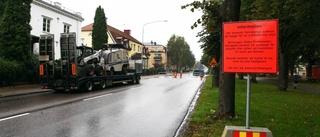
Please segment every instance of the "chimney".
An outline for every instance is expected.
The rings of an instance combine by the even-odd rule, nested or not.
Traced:
[[[129,30],[124,30],[124,33],[130,36],[131,36],[131,30],[127,29]]]

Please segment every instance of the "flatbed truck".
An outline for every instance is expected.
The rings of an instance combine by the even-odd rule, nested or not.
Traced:
[[[40,84],[42,89],[52,89],[57,92],[64,91],[80,90],[85,91],[91,91],[95,87],[103,89],[114,84],[126,82],[130,84],[139,84],[141,79],[142,71],[142,61],[140,60],[129,61],[134,63],[130,65],[130,69],[124,74],[118,73],[111,75],[107,75],[107,73],[100,73],[96,75],[95,72],[96,72],[95,68],[99,68],[97,62],[92,62],[85,64],[80,63],[83,58],[94,54],[92,48],[85,48],[76,46],[76,37],[75,33],[61,33],[60,42],[61,57],[59,60],[55,60],[54,39],[54,35],[50,34],[42,35],[40,36],[39,45],[39,62]]]

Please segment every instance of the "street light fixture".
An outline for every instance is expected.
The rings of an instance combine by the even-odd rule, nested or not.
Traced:
[[[143,25],[142,34],[142,43],[141,54],[142,68],[143,69],[144,68],[143,61],[143,51],[144,43],[143,45],[144,41],[144,27],[149,24],[160,22],[167,22],[167,20],[157,20],[159,21],[154,21],[146,23]]]

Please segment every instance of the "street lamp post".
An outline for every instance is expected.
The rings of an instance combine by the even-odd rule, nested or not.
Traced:
[[[144,68],[143,57],[143,50],[144,44],[143,46],[144,38],[144,27],[149,24],[160,22],[167,22],[167,20],[157,20],[159,21],[154,21],[146,23],[143,25],[142,34],[142,43],[141,54],[142,68],[143,69]]]

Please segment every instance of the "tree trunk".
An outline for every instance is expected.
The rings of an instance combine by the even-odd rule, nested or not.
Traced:
[[[213,72],[212,70],[213,73],[212,80],[212,87],[219,87],[219,67],[215,66],[216,67],[212,67]]]
[[[281,91],[287,91],[288,85],[288,73],[289,75],[288,70],[288,57],[286,52],[280,52],[280,57],[279,72],[279,77],[278,90]]]
[[[312,67],[315,63],[315,60],[313,59],[309,59],[308,61],[308,65],[306,70],[307,72],[307,77],[306,75],[307,80],[313,79],[312,78]]]
[[[238,73],[238,76],[240,80],[244,80],[244,74],[242,73]]]
[[[220,70],[219,75],[220,73],[219,82],[218,109],[217,114],[217,118],[224,118],[229,117],[233,118],[235,115],[235,74],[227,73],[222,73],[222,66],[219,66]],[[238,21],[239,19],[240,12],[241,0],[225,0],[220,9],[220,13],[219,13],[222,18],[222,20],[226,22],[233,21]],[[222,65],[221,56],[219,63],[221,63]]]
[[[257,74],[255,73],[251,74],[250,75],[251,79],[249,80],[253,83],[258,83],[256,78],[257,76]]]
[[[228,117],[234,117],[235,113],[235,74],[225,73],[220,72],[219,90],[218,105],[218,109],[217,116],[221,119]]]

